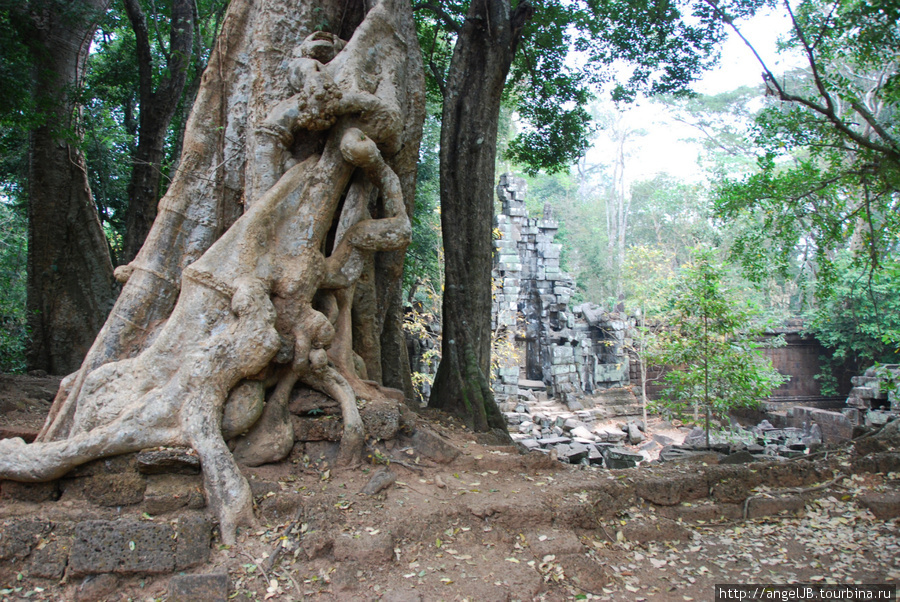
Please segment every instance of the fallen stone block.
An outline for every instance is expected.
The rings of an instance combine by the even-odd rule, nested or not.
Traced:
[[[637,425],[633,423],[627,425],[628,430],[627,437],[628,435],[628,440],[631,445],[637,445],[644,441],[645,436]]]
[[[555,447],[558,459],[571,464],[577,464],[587,457],[589,451],[588,446],[573,442],[570,444],[561,444]]]
[[[878,492],[870,491],[862,494],[857,498],[860,504],[869,509],[879,520],[889,520],[900,516],[900,493],[894,492]]]
[[[615,428],[605,428],[595,432],[602,440],[613,443],[617,443],[623,441],[627,435],[625,432]]]
[[[378,533],[374,535],[363,533],[358,538],[350,537],[339,537],[334,540],[333,553],[335,560],[341,562],[348,561],[357,562],[361,564],[374,566],[389,563],[394,558],[393,547],[393,537],[388,533]]]
[[[213,573],[211,574],[183,575],[176,575],[170,581],[168,589],[168,596],[170,600],[176,600],[180,602],[227,602],[229,594],[230,582],[227,573]]]
[[[853,430],[853,425],[849,418],[842,413],[802,406],[793,407],[791,423],[795,428],[800,426],[805,422],[808,426],[815,422],[821,431],[822,441],[825,445],[834,445],[848,441],[852,438]]]
[[[753,454],[746,450],[740,450],[722,458],[719,463],[727,465],[730,464],[744,464],[766,460],[766,458]]]
[[[539,444],[544,448],[548,448],[556,446],[562,444],[566,444],[571,443],[572,439],[568,437],[557,436],[553,437],[547,437],[538,439]]]
[[[453,461],[461,454],[460,450],[429,429],[418,427],[411,437],[411,443],[416,452],[430,460],[439,463],[448,463]]]
[[[614,447],[610,448],[605,448],[605,457],[607,469],[624,469],[636,467],[638,463],[644,459],[642,455],[633,453],[622,448]]]
[[[691,539],[692,535],[688,529],[669,519],[661,518],[654,521],[630,521],[619,529],[627,541],[642,543],[665,541],[687,541]]]
[[[590,441],[593,441],[597,439],[597,436],[585,426],[579,426],[573,429],[572,429],[570,434],[574,438],[579,438],[586,439]]]
[[[807,501],[802,497],[798,496],[785,496],[776,498],[753,498],[749,500],[747,507],[747,518],[757,518],[785,513],[790,513],[794,514],[804,509]]]

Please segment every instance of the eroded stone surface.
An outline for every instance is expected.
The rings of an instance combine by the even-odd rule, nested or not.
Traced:
[[[226,602],[229,596],[230,580],[227,573],[214,573],[212,574],[184,575],[176,575],[170,582],[168,590],[169,599],[181,602]]]

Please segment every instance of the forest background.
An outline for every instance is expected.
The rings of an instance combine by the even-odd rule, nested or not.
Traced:
[[[527,174],[529,211],[536,217],[548,203],[559,220],[564,269],[576,277],[576,301],[591,301],[610,308],[621,302],[646,317],[661,320],[674,308],[670,292],[698,246],[708,251],[725,274],[725,285],[760,321],[774,323],[796,316],[831,351],[823,376],[824,392],[832,392],[844,373],[858,373],[874,363],[896,363],[900,341],[900,153],[897,108],[900,101],[900,6],[886,0],[878,2],[819,2],[771,3],[770,11],[788,25],[775,49],[748,37],[744,52],[762,56],[759,83],[715,94],[632,95],[612,76],[597,78],[572,93],[556,95],[556,107],[527,102],[521,78],[511,77],[502,107],[497,170]],[[189,3],[113,2],[96,32],[81,87],[65,92],[77,96],[82,130],[68,134],[84,153],[91,190],[114,265],[125,264],[136,252],[128,232],[137,166],[156,165],[159,184],[150,197],[158,200],[177,166],[182,130],[226,5],[225,0],[205,0]],[[0,372],[24,372],[28,367],[29,316],[26,301],[28,135],[46,117],[19,81],[27,66],[18,25],[5,8],[0,14],[2,105],[0,109]],[[440,313],[443,276],[438,172],[441,119],[438,90],[432,84],[420,159],[412,244],[408,250],[404,278],[406,300],[436,317]],[[670,126],[645,122],[639,109],[650,104],[694,133],[692,142],[700,147],[696,168],[688,175],[682,167],[634,178],[643,169],[639,146],[653,145],[652,134]],[[150,113],[148,101],[164,96],[176,70],[184,75],[161,140],[162,158],[148,159],[140,156],[140,119]],[[441,66],[434,40],[453,41],[453,31],[439,31],[440,18],[417,10],[427,66]],[[573,121],[554,124],[565,134],[562,143],[539,152],[527,142],[552,138],[541,123],[541,111],[583,118],[581,131],[565,132]],[[190,61],[177,66],[180,27],[171,27],[182,4],[191,12]],[[733,38],[740,41],[745,22],[729,17]],[[561,65],[575,65],[579,56],[564,54]],[[606,151],[586,152],[589,145]]]

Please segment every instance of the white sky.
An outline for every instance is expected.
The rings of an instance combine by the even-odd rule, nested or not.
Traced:
[[[657,174],[665,172],[685,180],[696,181],[705,178],[698,165],[699,147],[685,140],[699,135],[696,130],[671,118],[660,105],[644,100],[628,110],[625,119],[629,127],[646,131],[646,135],[634,138],[626,147],[625,178],[629,182],[651,178]],[[723,47],[719,66],[706,74],[694,87],[696,91],[705,94],[716,94],[733,90],[743,85],[754,86],[762,83],[762,69],[748,47],[732,32]],[[780,73],[784,68],[784,59],[776,53],[776,41],[791,28],[787,16],[778,12],[766,12],[738,25],[745,37],[751,42],[773,72]],[[601,131],[594,146],[588,153],[588,163],[609,162],[613,156],[613,143]]]

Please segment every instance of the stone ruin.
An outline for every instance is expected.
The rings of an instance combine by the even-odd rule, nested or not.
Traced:
[[[560,268],[561,244],[553,241],[560,225],[552,216],[552,208],[548,203],[541,218],[530,218],[525,206],[526,184],[524,179],[503,173],[497,190],[502,209],[495,222],[494,303],[491,319],[495,336],[515,352],[501,358],[494,379],[494,393],[502,408],[536,397],[534,392],[543,393],[564,403],[571,411],[585,410],[585,397],[600,391],[627,386],[629,382],[628,331],[632,325],[623,312],[605,312],[591,302],[569,307],[575,287],[574,279]]]
[[[848,407],[844,409],[844,414],[854,425],[883,426],[890,419],[900,413],[900,393],[897,388],[900,383],[900,364],[886,364],[869,368],[862,376],[856,376],[851,379],[853,385],[846,403]]]

